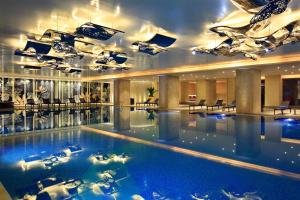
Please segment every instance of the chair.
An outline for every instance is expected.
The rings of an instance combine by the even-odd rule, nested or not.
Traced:
[[[52,105],[54,108],[56,104],[57,106],[58,104],[60,110],[61,106],[61,104],[62,106],[63,104],[66,109],[67,105],[66,103],[61,103],[63,102],[59,99],[54,99],[54,101]]]
[[[229,104],[225,106],[223,106],[224,111],[225,109],[229,109],[228,110],[229,113],[230,109],[233,109],[233,112],[236,108],[236,101],[235,100],[233,101]]]
[[[42,99],[41,107],[43,107],[43,105],[47,105],[48,110],[49,109],[51,105],[52,108],[52,104],[50,100],[51,99]]]
[[[222,105],[223,107],[223,100],[217,100],[215,104],[213,105],[207,105],[207,110],[208,112],[209,108],[212,108],[212,112],[216,106],[219,110]]]
[[[159,100],[158,98],[153,101],[155,102],[151,102],[150,101],[149,106],[151,105],[152,106],[158,106]]]
[[[279,112],[280,110],[282,115],[283,115],[285,110],[290,110],[290,114],[292,109],[290,106],[290,101],[283,101],[280,105],[280,106],[274,108],[274,115],[277,113],[275,112],[279,110]]]
[[[198,104],[191,104],[189,105],[189,109],[190,111],[192,107],[193,109],[193,110],[198,106],[200,106],[202,110],[203,105],[204,107],[205,105],[206,100],[205,99],[201,99]]]
[[[31,109],[35,107],[33,106],[37,106],[39,105],[35,103],[34,99],[27,99],[27,103],[25,105],[25,111],[26,109],[29,105]]]
[[[90,104],[91,106],[96,105],[96,108],[100,102],[100,98],[98,96],[95,98],[91,98],[90,100]]]
[[[76,107],[77,103],[75,100],[75,98],[69,98],[68,108],[70,103],[71,104],[73,104],[71,105]]]
[[[136,106],[140,105],[139,106],[143,105],[146,106],[150,104],[151,100],[151,98],[149,98],[144,102],[138,102],[137,101]]]
[[[84,107],[88,107],[88,103],[84,98],[80,98],[80,107],[83,106]]]

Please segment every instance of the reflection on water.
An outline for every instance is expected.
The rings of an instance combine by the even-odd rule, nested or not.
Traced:
[[[161,112],[154,110],[134,110],[127,108],[117,109],[113,107],[104,107],[96,110],[69,110],[58,112],[23,112],[1,115],[2,129],[6,137],[2,137],[0,141],[0,180],[13,197],[35,199],[39,195],[47,199],[57,199],[56,197],[63,199],[174,199],[234,199],[256,200],[265,199],[295,199],[299,198],[300,185],[298,180],[292,180],[253,171],[215,163],[205,160],[157,148],[87,132],[82,132],[78,126],[83,125],[124,135],[145,140],[227,158],[295,173],[300,173],[300,144],[297,140],[300,128],[297,122],[292,120],[279,120],[269,117],[225,115],[190,114],[184,111]],[[26,136],[18,133],[33,130],[50,130],[37,132]],[[42,186],[46,181],[49,186]],[[34,185],[35,190],[28,189]],[[273,190],[278,187],[280,191]],[[73,127],[66,129],[58,128]]]
[[[67,110],[45,111],[17,111],[9,113],[0,113],[0,128],[0,135],[4,135],[9,134],[16,133],[33,131],[59,128],[77,126],[90,124],[105,123],[111,123],[111,114],[110,107],[103,107],[100,109],[83,109],[79,110],[75,109]]]
[[[100,199],[118,199],[123,200],[138,199],[157,200],[166,199],[175,200],[180,199],[184,200],[195,199],[216,199],[220,200],[233,199],[255,200],[266,199],[297,199],[300,187],[299,181],[292,180],[266,174],[219,164],[196,158],[172,152],[125,141],[118,140],[88,132],[83,132],[77,129],[65,131],[58,131],[51,133],[32,134],[27,136],[4,137],[1,141],[0,156],[0,180],[14,199],[81,199],[85,200]],[[71,158],[67,161],[48,168],[39,167],[23,171],[17,163],[32,155],[39,155],[42,159],[60,152],[64,152]],[[109,161],[102,164],[97,161]],[[280,187],[280,190],[274,190],[274,187]],[[96,159],[96,163],[92,162],[91,158]]]

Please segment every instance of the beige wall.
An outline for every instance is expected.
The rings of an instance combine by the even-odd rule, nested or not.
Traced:
[[[218,80],[216,83],[216,99],[220,99],[224,101],[225,104],[227,101],[227,80],[225,79],[221,79],[223,80]]]
[[[197,82],[197,101],[199,101],[201,99],[205,99],[207,104],[210,105],[214,104],[216,100],[216,80],[200,80],[198,81]]]
[[[278,106],[281,104],[283,97],[283,85],[281,75],[274,75],[272,76],[266,76],[265,79],[265,106]]]
[[[147,88],[154,86],[152,81],[131,81],[130,86],[130,97],[135,99],[135,102],[145,102],[147,100],[148,96]]]
[[[238,69],[236,72],[236,93],[237,113],[250,114],[256,114],[261,112],[261,71],[258,69]]]
[[[180,83],[180,102],[184,102],[183,103],[188,101],[189,99],[189,95],[196,95],[196,82],[182,81]]]
[[[159,99],[160,97],[159,103],[159,107],[163,109],[168,109],[177,108],[179,105],[179,88],[180,84],[179,81],[179,77],[175,76],[160,76],[159,79]]]

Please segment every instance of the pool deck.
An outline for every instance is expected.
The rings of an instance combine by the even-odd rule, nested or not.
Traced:
[[[12,200],[12,199],[1,182],[0,183],[0,199],[3,200]]]

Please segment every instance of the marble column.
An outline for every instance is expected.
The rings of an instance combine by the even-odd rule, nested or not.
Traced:
[[[198,103],[200,99],[204,99],[206,100],[206,104],[211,105],[215,104],[216,100],[216,80],[199,80],[198,82],[197,80],[196,93],[197,97],[197,101]]]
[[[265,106],[278,106],[281,104],[283,97],[283,85],[281,75],[273,75],[271,76],[266,76],[265,79]]]
[[[175,76],[160,76],[159,79],[159,107],[162,109],[171,109],[178,108],[179,104],[179,77]]]
[[[258,69],[238,69],[236,72],[236,95],[237,113],[246,114],[256,114],[261,112],[261,71]]]
[[[114,105],[117,106],[126,106],[130,105],[130,80],[121,79],[118,79],[114,80]]]
[[[236,79],[234,78],[228,78],[227,81],[227,103],[231,103],[232,101],[236,100]]]

